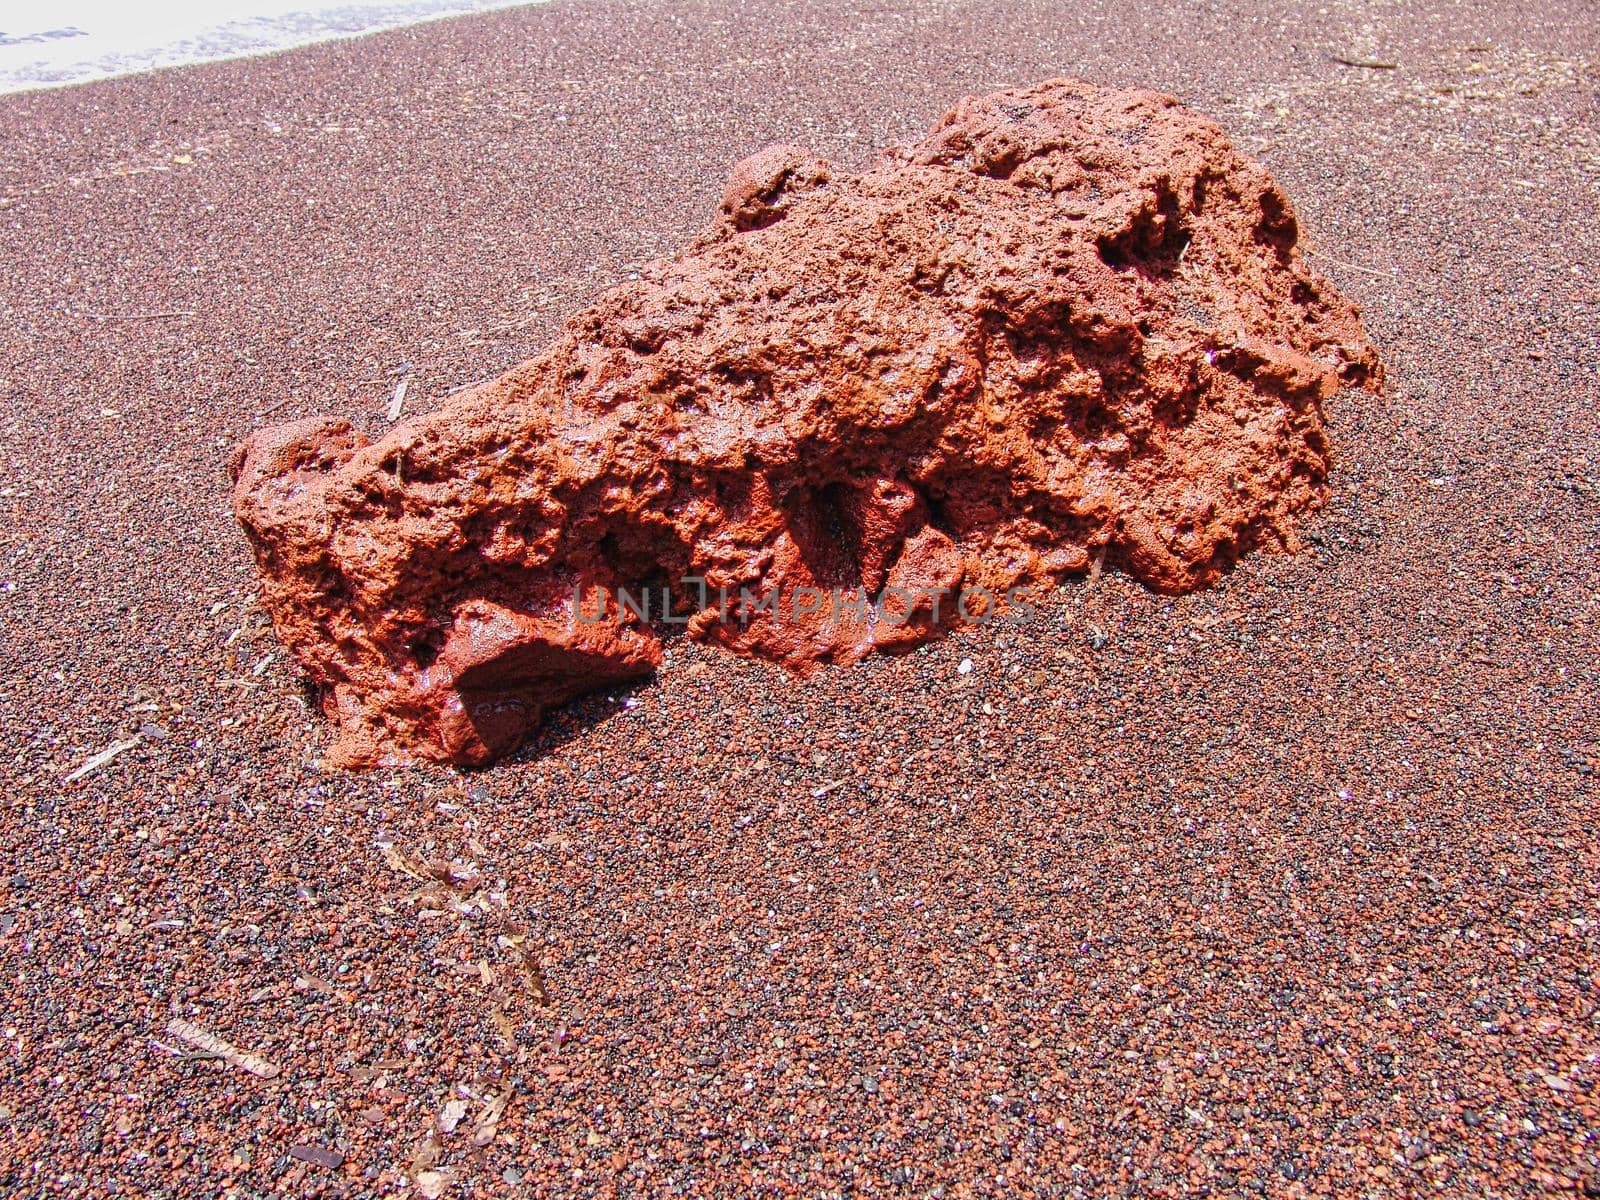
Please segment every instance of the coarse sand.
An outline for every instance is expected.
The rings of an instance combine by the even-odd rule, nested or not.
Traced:
[[[251,59],[0,99],[0,970],[0,1193],[7,1195],[1006,1195],[1600,1195],[1595,791],[1600,371],[1600,150],[1594,6],[1586,3],[1278,7],[1237,3],[676,5],[580,0],[498,13]],[[1298,557],[1253,555],[1212,590],[1164,599],[1113,572],[1067,585],[1023,628],[985,628],[803,681],[678,639],[654,682],[561,709],[517,757],[476,775],[436,768],[345,774],[318,766],[330,736],[266,628],[223,472],[232,448],[259,424],[326,413],[381,432],[400,379],[408,413],[536,353],[562,318],[708,221],[730,164],[770,141],[794,142],[845,165],[922,133],[959,96],[1060,75],[1167,90],[1217,119],[1293,196],[1317,266],[1359,303],[1388,369],[1389,393],[1332,399],[1333,493]]]

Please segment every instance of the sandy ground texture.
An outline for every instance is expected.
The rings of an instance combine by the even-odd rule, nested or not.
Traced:
[[[7,1195],[1088,1195],[1600,1195],[1595,791],[1600,359],[1595,228],[1600,171],[1594,7],[1581,1],[1459,6],[1322,4],[1282,18],[1253,3],[672,6],[584,0],[167,74],[0,99],[0,513],[0,1191]],[[399,378],[411,412],[537,351],[558,319],[707,220],[729,164],[768,141],[792,140],[845,163],[922,132],[957,96],[1064,73],[1170,90],[1216,117],[1294,196],[1319,266],[1365,308],[1392,390],[1333,401],[1334,493],[1300,557],[1252,557],[1214,590],[1167,600],[1112,574],[1067,586],[1025,628],[983,630],[795,684],[774,668],[678,641],[656,682],[565,709],[521,755],[489,771],[326,772],[317,762],[329,736],[266,631],[222,473],[230,449],[258,423],[332,413],[379,432]]]

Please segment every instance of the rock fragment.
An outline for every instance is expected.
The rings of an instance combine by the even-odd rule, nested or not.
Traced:
[[[423,759],[481,765],[515,748],[550,706],[593,687],[646,675],[660,662],[659,622],[684,621],[693,636],[801,671],[915,645],[962,621],[987,619],[1008,595],[1110,562],[1164,593],[1203,587],[1254,547],[1294,548],[1293,517],[1320,504],[1329,457],[1321,404],[1341,386],[1379,387],[1382,370],[1352,307],[1302,261],[1291,203],[1260,166],[1235,153],[1217,126],[1165,96],[1062,80],[959,102],[920,144],[888,151],[860,175],[845,176],[796,147],[770,147],[735,167],[716,221],[691,247],[601,297],[536,358],[369,443],[345,422],[310,419],[257,432],[235,457],[235,509],[253,547],[277,633],[316,686],[341,735],[329,758],[348,767]]]

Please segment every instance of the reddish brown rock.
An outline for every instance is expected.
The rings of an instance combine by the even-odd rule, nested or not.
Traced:
[[[1007,592],[1085,570],[1098,554],[1161,592],[1199,588],[1255,546],[1293,547],[1292,516],[1319,503],[1328,460],[1320,403],[1341,385],[1377,387],[1380,367],[1352,308],[1302,262],[1291,204],[1260,166],[1235,153],[1217,126],[1161,95],[1059,80],[958,104],[919,145],[887,152],[864,173],[844,177],[795,147],[769,148],[734,168],[717,223],[684,253],[601,297],[535,359],[368,444],[344,422],[312,420],[259,432],[237,454],[235,506],[254,548],[277,633],[322,693],[341,735],[330,757],[348,766],[427,759],[480,765],[515,747],[549,706],[599,684],[648,674],[660,660],[658,633],[616,600],[621,587],[659,616],[663,584],[694,636],[800,669],[918,643]]]

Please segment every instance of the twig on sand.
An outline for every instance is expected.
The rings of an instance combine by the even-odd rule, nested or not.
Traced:
[[[1401,278],[1399,271],[1386,271],[1362,266],[1337,259],[1318,251],[1306,250],[1305,252],[1313,257],[1338,267],[1391,280],[1397,280]]]
[[[84,310],[79,315],[99,320],[114,321],[154,320],[193,317],[199,315],[194,310],[175,310],[121,314],[102,313]]]
[[[272,415],[284,407],[292,401],[295,397],[289,396],[281,399],[277,402],[257,414],[258,418],[263,418]]]
[[[152,1037],[149,1042],[152,1047],[182,1061],[221,1060],[219,1055],[203,1051],[187,1051],[178,1046],[169,1044],[156,1038]]]
[[[139,745],[143,740],[141,736],[136,735],[131,739],[114,743],[106,749],[93,756],[64,778],[63,782],[68,783],[75,782],[100,768],[122,753]]]
[[[174,1017],[167,1024],[165,1033],[197,1048],[207,1055],[214,1056],[234,1066],[266,1079],[275,1078],[279,1073],[279,1067],[258,1055],[238,1048],[193,1023]]]
[[[1377,70],[1392,70],[1398,68],[1398,62],[1365,57],[1351,56],[1332,52],[1329,56],[1331,60],[1346,66]]]
[[[398,421],[402,413],[410,376],[405,376],[400,379],[395,388],[392,399],[387,411],[387,418],[391,423]]]

